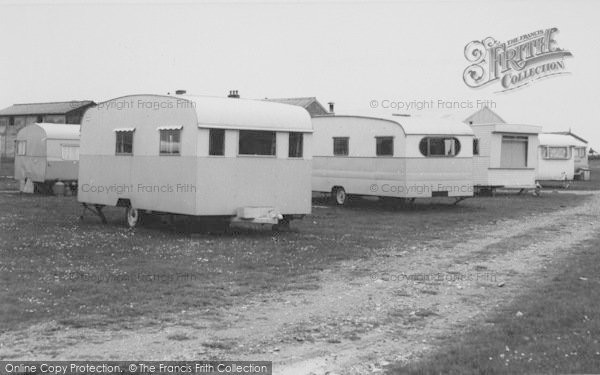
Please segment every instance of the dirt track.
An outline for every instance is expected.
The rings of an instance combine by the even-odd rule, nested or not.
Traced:
[[[322,273],[320,289],[256,296],[252,300],[240,299],[241,304],[223,314],[219,319],[207,318],[199,311],[168,317],[157,325],[141,321],[122,331],[82,328],[60,329],[52,322],[34,326],[25,331],[9,332],[0,337],[4,359],[76,359],[103,360],[234,359],[273,360],[275,374],[323,374],[329,371],[347,374],[360,374],[377,370],[391,361],[412,361],[435,350],[438,339],[456,334],[466,325],[483,324],[485,315],[523,291],[553,276],[544,272],[547,262],[568,257],[573,245],[590,237],[600,229],[600,195],[595,194],[585,205],[518,220],[499,221],[493,225],[482,225],[463,235],[464,241],[456,244],[456,238],[426,242],[419,247],[402,252],[402,242],[381,251],[367,262],[346,262]]]

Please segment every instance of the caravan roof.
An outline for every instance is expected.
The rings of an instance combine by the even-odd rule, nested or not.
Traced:
[[[37,126],[43,130],[45,134],[45,139],[73,140],[80,140],[80,125],[59,124],[51,123],[36,123],[32,125]]]
[[[314,116],[317,118],[361,118],[378,120],[391,122],[399,126],[406,135],[474,135],[473,130],[467,125],[459,121],[445,118],[436,118],[432,117],[428,118],[414,117],[392,116],[385,118],[367,116],[347,115],[328,115],[326,116]]]
[[[539,141],[541,146],[566,146],[585,147],[588,145],[568,135],[557,134],[541,133],[539,136]]]
[[[176,97],[192,103],[196,111],[199,127],[214,128],[243,129],[279,131],[306,132],[312,132],[312,125],[310,121],[308,112],[304,109],[297,106],[266,101],[235,98],[181,95]]]
[[[467,125],[459,121],[446,118],[410,117],[405,117],[396,116],[392,120],[400,124],[404,130],[405,134],[410,135],[474,135],[473,130]]]

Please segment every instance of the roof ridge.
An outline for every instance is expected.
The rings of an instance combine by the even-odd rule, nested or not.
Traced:
[[[76,103],[90,102],[94,102],[91,100],[72,100],[68,101],[61,101],[47,102],[43,102],[23,103],[17,103],[13,104],[13,106],[22,105],[27,105],[46,104],[54,104],[71,103],[78,102]]]
[[[294,97],[276,98],[265,98],[268,100],[277,100],[294,99],[316,99],[316,97],[312,96],[313,97],[309,96],[310,97]]]

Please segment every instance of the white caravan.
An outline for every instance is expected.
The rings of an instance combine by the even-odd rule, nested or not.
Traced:
[[[540,146],[537,153],[538,159],[537,179],[541,185],[552,183],[550,181],[560,181],[567,186],[569,181],[574,180],[575,168],[575,149],[582,147],[586,147],[585,143],[579,141],[568,135],[545,133],[539,135]]]
[[[424,198],[439,196],[456,198],[456,202],[473,195],[472,166],[472,152],[473,132],[471,128],[459,121],[444,119],[425,119],[410,117],[393,116],[389,119],[368,117],[335,115],[331,116],[314,117],[312,191],[331,194],[337,204],[344,204],[348,195],[391,197],[407,199]]]
[[[110,100],[87,110],[82,121],[78,200],[87,208],[94,209],[105,220],[101,213],[102,206],[122,206],[127,208],[127,222],[131,227],[137,224],[140,213],[151,212],[213,217],[227,220],[271,224],[288,224],[291,219],[311,213],[310,177],[312,125],[308,114],[304,109],[294,106],[257,100],[193,96],[132,95]]]
[[[78,174],[80,131],[80,126],[76,125],[45,123],[35,123],[25,127],[17,133],[15,148],[15,179],[19,181],[21,191],[33,192],[33,185],[37,186],[39,190],[47,191],[54,182],[58,180],[64,183],[76,183]]]

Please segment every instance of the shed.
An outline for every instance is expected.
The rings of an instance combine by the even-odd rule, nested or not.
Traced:
[[[56,180],[60,180],[64,182],[76,182],[78,174],[80,126],[76,125],[45,123],[36,123],[25,127],[17,133],[15,147],[15,179],[20,181],[22,190],[27,179],[37,184],[51,183]]]

